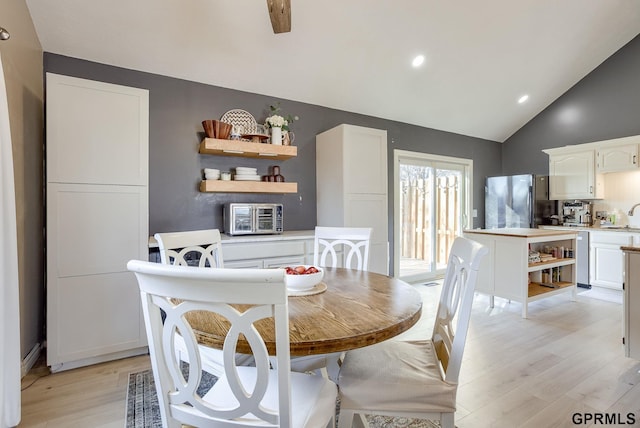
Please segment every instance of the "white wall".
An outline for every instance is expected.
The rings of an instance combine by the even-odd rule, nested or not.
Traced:
[[[23,358],[43,341],[44,297],[43,180],[43,52],[25,1],[7,0],[0,0],[0,24],[12,34],[9,40],[0,42],[7,93],[13,150],[16,204],[20,298],[20,320],[21,354]]]

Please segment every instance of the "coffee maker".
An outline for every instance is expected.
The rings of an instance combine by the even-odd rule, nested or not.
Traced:
[[[587,227],[592,225],[592,203],[581,201],[563,201],[563,225],[566,226]]]

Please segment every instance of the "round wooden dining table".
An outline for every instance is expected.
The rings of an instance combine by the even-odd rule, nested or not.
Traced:
[[[410,285],[400,280],[376,273],[340,268],[324,268],[325,273],[322,281],[327,285],[326,290],[318,294],[303,296],[288,296],[290,342],[290,351],[292,356],[302,356],[340,352],[363,347],[383,341],[398,335],[413,326],[421,317],[422,303],[421,295]],[[221,349],[229,326],[227,320],[207,313],[189,317],[189,321],[200,344]],[[273,318],[257,321],[256,327],[264,339],[270,354],[275,356],[275,335]],[[247,342],[240,340],[236,352],[245,353],[251,352]],[[238,310],[242,310],[242,305],[237,305]]]

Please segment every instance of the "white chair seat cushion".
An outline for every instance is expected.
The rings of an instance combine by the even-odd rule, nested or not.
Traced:
[[[442,378],[437,357],[431,340],[413,341],[390,341],[347,352],[339,374],[339,386],[342,406],[351,409],[373,409],[382,411],[401,412],[455,412],[456,384],[445,382]]]
[[[337,387],[335,383],[321,376],[316,376],[292,372],[291,376],[292,418],[292,426],[302,428],[323,428],[327,426],[327,415],[335,413],[336,403]],[[226,406],[235,407],[237,403],[225,377],[221,377],[203,398],[206,401],[215,402],[217,406]],[[266,408],[277,409],[277,370],[270,370],[269,385],[262,403]],[[256,369],[252,367],[238,367],[238,373],[242,383],[248,391],[252,391],[255,381]],[[242,420],[250,420],[253,415],[248,415]],[[256,422],[260,421],[256,417]]]

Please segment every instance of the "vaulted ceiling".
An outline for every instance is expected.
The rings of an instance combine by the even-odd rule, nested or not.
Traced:
[[[459,1],[421,0],[386,1],[358,0],[291,0],[291,32],[274,34],[267,5],[271,0],[121,0],[99,1],[75,0],[26,0],[43,49],[48,52],[255,93],[329,107],[502,142],[640,32],[640,0],[463,0]],[[426,58],[422,66],[415,68],[410,63],[419,54]],[[520,105],[517,100],[525,94],[530,98]]]

